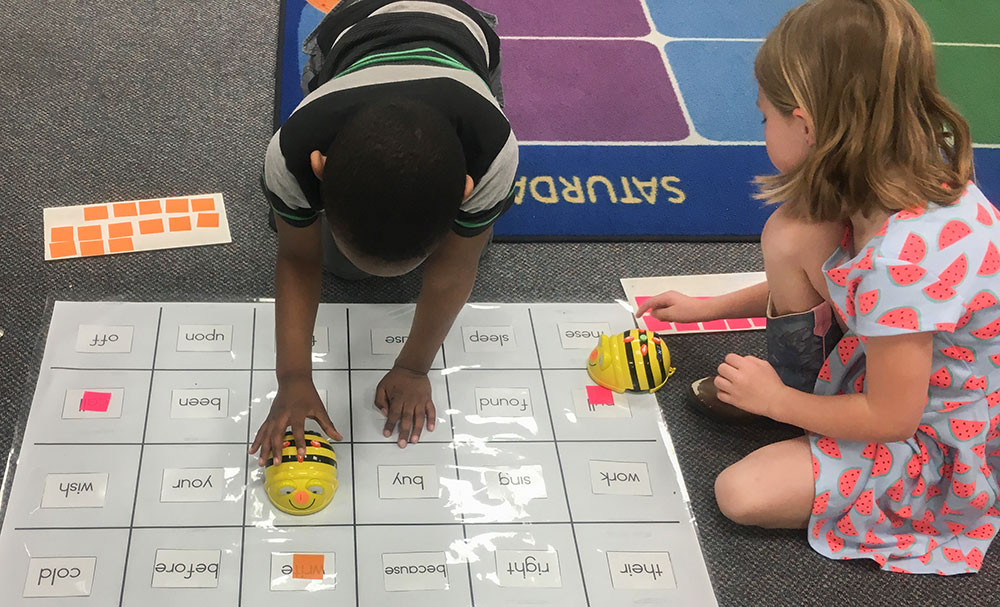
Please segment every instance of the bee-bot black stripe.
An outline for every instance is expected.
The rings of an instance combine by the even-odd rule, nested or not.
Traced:
[[[632,389],[639,389],[639,382],[637,372],[635,366],[634,354],[631,343],[624,343],[623,345],[628,363],[630,376],[632,383]]]
[[[326,464],[337,468],[337,461],[324,455],[312,454],[307,453],[303,457],[303,462],[310,462]],[[294,462],[298,463],[298,455],[283,455],[281,459],[281,463],[290,462]],[[269,459],[266,467],[269,467],[273,466],[273,459]]]

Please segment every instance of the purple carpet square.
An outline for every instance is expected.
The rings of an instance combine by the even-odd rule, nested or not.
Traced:
[[[505,40],[504,84],[507,114],[518,138],[523,141],[551,141],[564,142],[679,141],[689,136],[689,130],[658,47],[642,41],[524,40]]]
[[[477,8],[497,15],[499,19],[498,33],[502,36],[589,36],[612,37],[641,37],[650,33],[650,26],[640,0],[473,0],[472,4]]]

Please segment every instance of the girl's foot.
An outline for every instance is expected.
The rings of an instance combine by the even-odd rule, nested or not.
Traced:
[[[698,379],[692,383],[687,398],[688,403],[698,413],[716,421],[729,424],[746,424],[762,420],[761,416],[749,413],[732,405],[725,403],[718,399],[718,391],[714,383],[715,376]]]

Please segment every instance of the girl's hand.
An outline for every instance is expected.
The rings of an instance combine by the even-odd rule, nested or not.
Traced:
[[[706,300],[691,297],[675,291],[668,291],[645,300],[635,313],[636,318],[640,318],[648,312],[656,319],[669,322],[694,322],[711,319],[706,314]]]
[[[730,353],[718,369],[718,375],[714,382],[718,390],[718,397],[721,401],[735,406],[748,412],[769,417],[784,396],[784,392],[788,389],[768,362],[752,356],[742,356]]]

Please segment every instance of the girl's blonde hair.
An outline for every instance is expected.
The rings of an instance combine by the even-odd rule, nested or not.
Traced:
[[[973,174],[971,138],[968,124],[937,89],[933,48],[927,26],[907,0],[812,0],[786,14],[776,29],[766,39],[755,60],[755,75],[764,95],[784,116],[801,107],[815,122],[815,143],[801,165],[784,174],[757,177],[758,198],[770,203],[784,202],[793,215],[819,221],[840,221],[860,211],[865,217],[878,208],[891,211],[925,206],[927,201],[942,204],[954,203]]]

